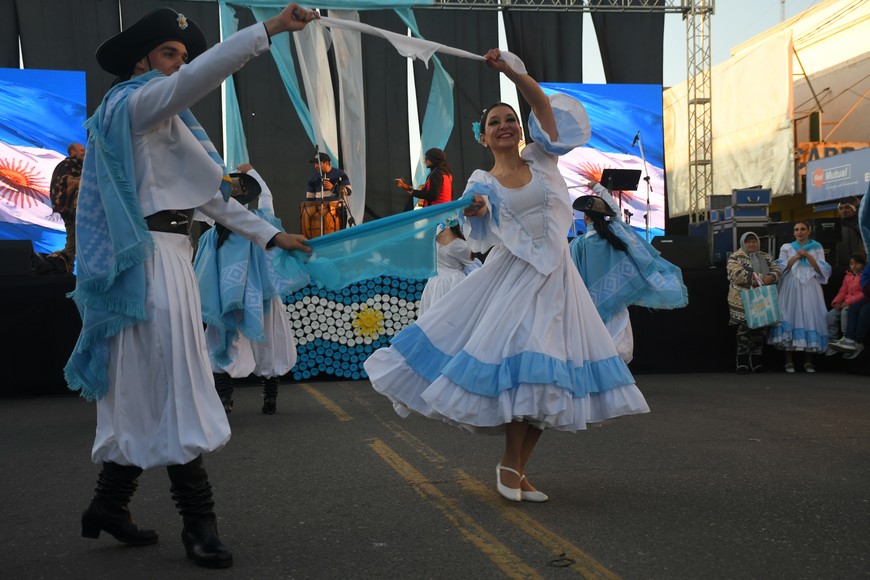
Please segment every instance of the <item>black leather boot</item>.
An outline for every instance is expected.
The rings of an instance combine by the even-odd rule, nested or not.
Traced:
[[[152,545],[158,541],[158,535],[152,530],[140,529],[133,523],[127,506],[137,486],[136,480],[142,472],[141,468],[133,466],[125,466],[110,462],[104,462],[95,490],[96,494],[82,516],[82,536],[88,538],[98,538],[101,531],[105,531],[119,541],[132,546]]]
[[[750,370],[750,356],[747,354],[737,354],[736,361],[736,372],[739,374],[747,374]]]
[[[214,377],[216,390],[227,414],[231,413],[233,409],[233,401],[232,397],[233,393],[233,379],[226,373],[214,373]]]
[[[233,566],[233,558],[231,553],[221,541],[218,535],[211,488],[201,455],[187,464],[166,467],[171,481],[171,493],[180,514],[183,518],[184,526],[181,538],[188,557],[200,566],[210,568],[225,568]]]
[[[263,404],[262,411],[264,414],[271,415],[275,414],[276,410],[277,394],[279,381],[278,377],[265,378],[262,378],[264,403]]]

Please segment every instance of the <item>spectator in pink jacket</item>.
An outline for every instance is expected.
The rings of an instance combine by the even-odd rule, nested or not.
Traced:
[[[838,294],[832,299],[831,308],[827,313],[828,332],[832,342],[846,331],[847,312],[850,305],[863,298],[860,280],[861,274],[867,262],[866,257],[860,253],[850,255],[849,270],[845,276]],[[825,354],[830,356],[837,353],[829,347]]]

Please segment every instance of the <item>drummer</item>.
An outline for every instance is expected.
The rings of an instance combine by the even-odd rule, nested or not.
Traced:
[[[306,201],[339,201],[352,194],[352,190],[349,178],[344,171],[331,165],[331,160],[328,154],[321,152],[310,162],[314,164],[314,171],[308,182],[306,196]]]

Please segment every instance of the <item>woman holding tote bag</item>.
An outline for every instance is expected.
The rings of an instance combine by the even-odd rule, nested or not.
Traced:
[[[778,283],[782,276],[780,267],[770,254],[760,251],[760,239],[754,232],[745,232],[740,239],[740,248],[730,256],[727,262],[727,273],[729,281],[728,301],[730,314],[729,324],[736,327],[736,373],[744,374],[750,371],[757,373],[765,371],[761,362],[761,355],[768,328],[750,328],[747,323],[744,302],[741,295],[743,291],[756,287],[760,284],[769,285]]]

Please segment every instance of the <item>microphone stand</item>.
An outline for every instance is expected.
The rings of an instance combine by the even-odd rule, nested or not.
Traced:
[[[318,161],[318,170],[320,174],[320,183],[319,200],[318,213],[320,220],[320,227],[319,234],[321,237],[324,233],[324,188],[325,174],[324,174],[321,161],[319,157],[319,146],[315,145],[316,154],[315,157]]]
[[[339,194],[341,198],[341,202],[344,204],[346,216],[346,227],[352,227],[357,225],[353,216],[350,210],[349,205],[347,201],[346,188],[342,186],[339,186]]]
[[[650,197],[651,189],[650,178],[648,172],[647,164],[644,153],[641,135],[639,130],[637,137],[639,148],[641,155],[644,168],[644,177],[642,178],[646,183],[647,194],[646,199],[645,230],[646,236],[646,241],[649,242],[650,238]]]

